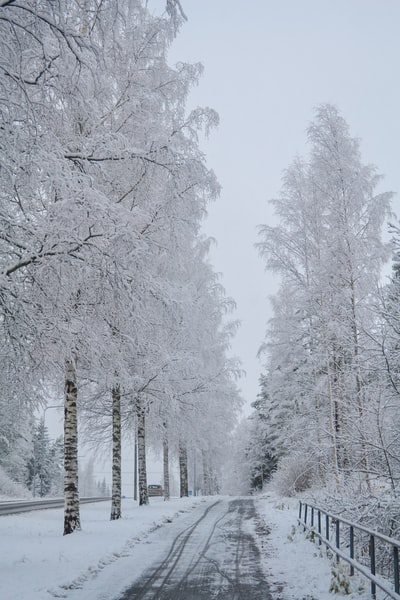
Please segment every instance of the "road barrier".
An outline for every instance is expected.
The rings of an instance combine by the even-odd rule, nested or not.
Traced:
[[[300,501],[298,521],[299,525],[318,539],[319,546],[323,544],[333,552],[338,563],[342,559],[350,565],[350,576],[354,575],[355,569],[371,581],[371,597],[376,600],[376,591],[378,587],[391,599],[400,600],[399,583],[399,557],[400,541],[384,535],[358,524],[341,518],[313,505]],[[394,582],[391,586],[390,579]]]
[[[40,500],[37,499],[29,501],[0,501],[0,516],[23,512],[28,512],[34,510],[40,510],[54,508],[60,508],[64,506],[64,498],[45,498]],[[86,503],[101,502],[111,499],[107,497],[83,497],[78,501],[82,504]]]

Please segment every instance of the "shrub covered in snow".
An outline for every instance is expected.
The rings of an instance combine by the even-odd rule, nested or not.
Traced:
[[[0,497],[7,498],[30,498],[31,494],[30,493],[25,486],[21,484],[14,481],[7,475],[2,467],[0,467]]]
[[[310,488],[313,484],[315,472],[313,459],[301,452],[297,452],[292,454],[288,455],[281,459],[278,470],[272,476],[272,485],[279,495],[291,497]]]

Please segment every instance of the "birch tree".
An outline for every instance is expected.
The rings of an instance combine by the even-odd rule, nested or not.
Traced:
[[[91,239],[93,226],[85,205],[85,177],[65,161],[65,139],[74,129],[76,122],[71,92],[79,90],[79,66],[83,65],[84,47],[79,33],[73,25],[74,12],[58,12],[59,5],[37,2],[34,10],[28,2],[10,3],[1,5],[1,43],[4,50],[0,72],[2,149],[1,185],[3,197],[1,220],[5,234],[1,239],[1,265],[2,339],[6,345],[21,393],[36,383],[36,390],[46,374],[54,373],[53,366],[58,361],[59,370],[67,357],[66,400],[66,415],[74,414],[76,402],[76,388],[71,354],[70,333],[62,334],[71,302],[70,291],[62,279],[66,264],[81,259],[80,253]],[[75,456],[71,447],[77,435],[72,431],[75,422],[73,417],[66,429],[65,464],[76,471]],[[65,534],[79,525],[79,516],[75,505],[66,511]],[[76,503],[77,483],[72,472],[65,482],[66,498]],[[62,341],[55,357],[54,352],[56,338]],[[20,373],[30,374],[30,382],[21,380]],[[34,402],[41,402],[40,394],[35,393]],[[75,107],[82,97],[77,92]],[[19,357],[14,363],[13,354]]]
[[[78,461],[77,398],[76,368],[73,361],[69,360],[66,364],[65,393],[65,401],[64,410],[65,414],[64,425],[64,499],[65,503],[64,508],[64,535],[69,534],[76,530],[81,528],[80,520],[79,501],[78,474]]]
[[[375,194],[379,179],[375,167],[362,165],[358,141],[350,136],[348,126],[335,107],[324,105],[317,109],[315,119],[309,128],[310,162],[297,161],[287,170],[282,195],[274,204],[281,221],[277,227],[263,226],[260,231],[263,239],[259,247],[269,267],[281,274],[281,290],[270,329],[267,347],[270,358],[270,386],[285,373],[290,404],[293,426],[292,449],[300,443],[296,428],[308,431],[307,452],[316,453],[316,472],[323,476],[319,465],[324,462],[332,468],[339,487],[344,473],[359,473],[360,480],[369,485],[369,470],[367,447],[366,416],[373,399],[369,394],[366,334],[373,326],[371,303],[377,293],[381,268],[387,257],[387,249],[381,240],[381,227],[389,213],[390,194]],[[284,305],[287,309],[284,320],[282,312]],[[287,341],[282,345],[283,334]]]
[[[121,487],[122,483],[121,476],[121,413],[120,390],[118,386],[115,386],[112,391],[112,416],[113,422],[112,433],[113,437],[112,470],[112,495],[111,520],[116,520],[121,518]]]
[[[186,96],[203,71],[201,65],[167,66],[167,52],[184,18],[179,2],[168,2],[166,17],[154,18],[140,0],[106,3],[91,0],[61,8],[57,3],[36,2],[34,13],[27,2],[1,4],[1,12],[0,63],[0,105],[5,156],[0,173],[5,210],[0,215],[5,234],[0,240],[1,306],[2,381],[6,381],[11,396],[25,388],[27,403],[34,385],[36,402],[41,402],[41,389],[65,379],[65,415],[66,516],[65,534],[79,527],[77,452],[77,411],[87,419],[86,433],[96,420],[100,437],[111,436],[111,416],[114,411],[114,477],[112,515],[119,515],[120,489],[118,472],[120,427],[135,422],[139,428],[142,501],[146,502],[145,440],[148,417],[168,426],[168,436],[175,446],[185,430],[183,423],[205,416],[218,396],[225,402],[232,389],[229,378],[235,370],[224,359],[229,335],[222,331],[220,317],[227,303],[218,292],[214,276],[210,271],[200,288],[193,269],[205,270],[206,255],[199,242],[199,228],[208,202],[218,196],[219,187],[214,175],[206,166],[198,144],[199,131],[206,132],[219,121],[215,112],[207,108],[186,113]],[[232,416],[240,403],[235,392]],[[172,421],[184,415],[181,429]],[[33,374],[30,381],[22,382],[21,374]],[[194,302],[196,306],[194,318],[189,316]],[[200,334],[206,316],[207,328]]]

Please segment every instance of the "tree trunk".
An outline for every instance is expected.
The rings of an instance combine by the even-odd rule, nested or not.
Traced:
[[[179,447],[179,459],[180,481],[180,497],[188,497],[189,493],[188,492],[188,472],[187,455],[187,451],[186,447],[181,443]]]
[[[343,352],[334,342],[332,352],[332,375],[333,405],[334,403],[333,409],[334,413],[333,418],[333,425],[335,432],[336,454],[337,465],[339,473],[342,473],[344,464],[344,450],[345,444],[343,440],[342,424],[344,408],[345,404],[343,400],[344,395],[341,382],[343,375],[343,361],[341,357]]]
[[[193,496],[197,496],[197,469],[196,452],[196,448],[194,448],[193,453]]]
[[[209,478],[210,484],[210,495],[214,495],[219,493],[219,487],[216,475],[213,468],[211,466],[210,469],[210,474]],[[261,476],[263,482],[262,470],[261,468]]]
[[[351,273],[351,288],[352,294],[351,298],[352,308],[352,325],[354,345],[355,378],[358,413],[359,417],[359,428],[361,440],[361,462],[368,491],[371,492],[371,487],[368,461],[366,445],[366,438],[364,418],[363,393],[363,384],[360,370],[359,355],[359,346],[356,309],[355,286],[353,276]]]
[[[113,444],[112,453],[112,494],[111,515],[110,520],[115,520],[120,519],[122,515],[121,512],[121,411],[120,390],[119,386],[115,386],[112,391],[112,440]]]
[[[210,478],[209,473],[208,464],[205,451],[203,449],[202,454],[203,478],[203,495],[210,495]]]
[[[64,420],[64,535],[69,534],[76,530],[81,528],[80,522],[79,505],[78,476],[78,442],[77,419],[77,397],[76,374],[76,367],[73,360],[66,360],[65,389]]]
[[[142,400],[138,399],[137,402],[137,432],[138,454],[138,463],[139,485],[139,505],[147,505],[149,502],[148,496],[147,481],[146,456],[145,435],[145,410],[142,403]]]
[[[135,430],[134,451],[134,501],[138,501],[138,455],[137,434],[137,426],[135,423]]]
[[[163,473],[164,495],[164,500],[170,500],[170,491],[169,468],[169,453],[168,436],[166,424],[164,424],[164,429],[163,452]]]
[[[333,471],[335,478],[337,492],[340,488],[340,480],[338,458],[337,434],[335,426],[335,402],[331,368],[331,360],[328,348],[329,348],[327,330],[326,332],[326,324],[323,331],[324,337],[324,344],[325,356],[326,372],[327,388],[329,407],[329,430],[331,449],[331,458]]]

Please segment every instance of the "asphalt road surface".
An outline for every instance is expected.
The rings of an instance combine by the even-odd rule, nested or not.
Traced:
[[[260,553],[255,538],[255,521],[256,513],[253,500],[249,498],[229,500],[220,500],[205,509],[203,514],[191,525],[175,536],[168,551],[161,561],[151,567],[124,594],[119,600],[271,600],[271,596],[261,568]]]

